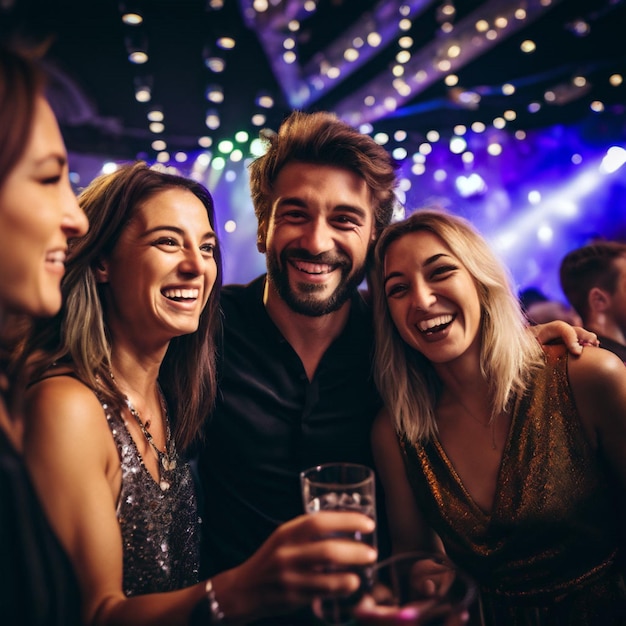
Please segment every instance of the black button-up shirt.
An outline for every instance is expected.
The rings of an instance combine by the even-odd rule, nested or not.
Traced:
[[[354,295],[346,328],[325,353],[312,381],[308,379],[299,357],[269,317],[262,302],[265,277],[261,276],[247,286],[233,285],[223,288],[221,299],[224,316],[224,338],[220,356],[218,402],[207,426],[206,443],[199,457],[200,478],[203,492],[203,571],[208,575],[235,566],[247,559],[278,525],[304,512],[299,483],[299,471],[318,464],[334,461],[362,463],[373,467],[370,442],[370,425],[381,405],[371,376],[373,334],[370,310],[359,293]]]

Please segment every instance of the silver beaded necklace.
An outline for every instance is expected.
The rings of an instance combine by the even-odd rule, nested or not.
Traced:
[[[160,385],[157,382],[157,387],[162,415],[164,420],[166,432],[165,451],[159,450],[153,440],[152,434],[149,432],[150,420],[145,423],[127,395],[122,394],[128,409],[137,422],[144,436],[156,455],[158,461],[159,477],[159,485],[162,491],[167,491],[171,485],[165,473],[175,470],[177,466],[175,444],[171,436],[169,417],[166,402]],[[119,390],[113,371],[109,369],[109,374],[112,381]]]
[[[159,395],[162,413],[166,428],[166,439],[164,451],[159,450],[153,440],[152,434],[149,432],[148,427],[143,421],[140,415],[128,397],[124,396],[129,411],[136,420],[144,436],[155,453],[159,462],[159,485],[162,491],[166,491],[171,487],[166,473],[173,471],[176,467],[175,448],[171,435],[170,427],[167,408],[163,395],[159,386]]]

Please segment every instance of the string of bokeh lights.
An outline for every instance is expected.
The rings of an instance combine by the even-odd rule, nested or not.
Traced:
[[[512,201],[503,181],[495,179],[494,159],[509,159],[530,138],[535,146],[543,130],[532,133],[518,126],[518,110],[512,105],[488,121],[481,114],[481,106],[492,97],[513,96],[525,87],[512,81],[500,85],[460,88],[457,70],[495,41],[507,37],[560,0],[510,1],[502,14],[502,1],[483,4],[480,14],[473,13],[455,24],[456,11],[452,0],[440,1],[437,12],[439,35],[435,42],[412,54],[415,43],[408,34],[412,22],[433,0],[387,0],[348,29],[340,41],[334,41],[321,56],[301,67],[293,37],[302,19],[316,10],[316,2],[251,0],[242,3],[244,18],[266,39],[264,46],[273,46],[273,67],[296,109],[315,102],[337,80],[356,70],[374,48],[396,40],[398,53],[386,76],[377,76],[341,103],[336,112],[389,150],[401,165],[398,191],[399,205],[410,209],[434,200],[464,209],[481,199],[481,213],[469,215],[495,246],[520,279],[543,281],[546,294],[557,290],[554,275],[546,278],[542,264],[533,260],[521,242],[554,250],[559,228],[584,218],[583,199],[624,173],[626,160],[626,139],[623,128],[604,139],[601,149],[587,152],[575,144],[563,158],[573,170],[551,185],[532,181]],[[221,226],[228,237],[232,235],[231,250],[253,248],[253,243],[238,244],[234,237],[237,230],[245,229],[245,239],[254,242],[253,214],[247,191],[246,168],[251,159],[263,153],[264,146],[257,136],[267,121],[264,112],[274,106],[273,97],[267,92],[257,94],[250,125],[258,131],[251,134],[248,123],[231,138],[220,138],[219,107],[224,105],[224,95],[218,79],[226,64],[226,54],[238,44],[235,39],[218,39],[202,51],[207,72],[207,134],[198,138],[198,151],[170,153],[163,137],[166,121],[162,110],[151,102],[151,80],[135,82],[137,102],[148,105],[147,120],[154,138],[151,144],[153,155],[147,159],[160,168],[192,177],[225,197],[218,204],[229,208]],[[442,79],[452,98],[476,114],[474,123],[454,126],[450,132],[434,128],[423,133],[402,129],[403,105],[434,81]],[[590,96],[589,77],[580,72],[544,91],[542,101],[528,101],[524,108],[532,113],[550,105]],[[147,61],[147,52],[138,48],[140,35],[125,40],[130,62],[141,65]],[[613,116],[613,106],[596,99],[588,99],[589,115]],[[121,18],[130,30],[140,29],[143,21],[141,12],[122,11]],[[613,71],[605,77],[612,88],[623,89],[623,75]],[[567,27],[584,37],[591,27],[583,18]],[[538,44],[526,38],[520,45],[520,54],[534,54]],[[254,275],[262,265],[262,259],[242,261]],[[378,121],[393,119],[394,131],[380,129]],[[208,10],[220,11],[224,0],[209,0]],[[234,272],[230,279],[244,280],[247,274]],[[117,163],[104,163],[103,171],[114,169]],[[428,107],[428,102],[410,108]]]

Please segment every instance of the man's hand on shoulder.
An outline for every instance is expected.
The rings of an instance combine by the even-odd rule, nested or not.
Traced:
[[[577,355],[582,353],[584,345],[599,346],[599,342],[596,334],[581,327],[573,326],[560,320],[550,322],[529,327],[529,328],[541,345],[547,345],[553,343],[561,343],[565,345],[570,353]]]

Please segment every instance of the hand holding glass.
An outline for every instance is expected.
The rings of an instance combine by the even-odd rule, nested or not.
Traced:
[[[395,625],[418,626],[448,626],[465,623],[465,614],[476,595],[476,584],[443,555],[434,553],[414,552],[396,555],[371,567],[367,579],[369,588],[363,596],[354,611],[355,622],[361,626],[390,626]]]
[[[347,463],[332,463],[317,466],[303,471],[300,476],[305,512],[313,514],[320,511],[356,511],[366,515],[376,521],[375,492],[375,476],[372,469],[362,465]],[[352,609],[359,596],[346,598],[332,599],[321,599],[315,602],[313,608],[315,613],[327,624],[352,624]],[[348,538],[376,547],[376,532],[366,534],[359,533]]]

